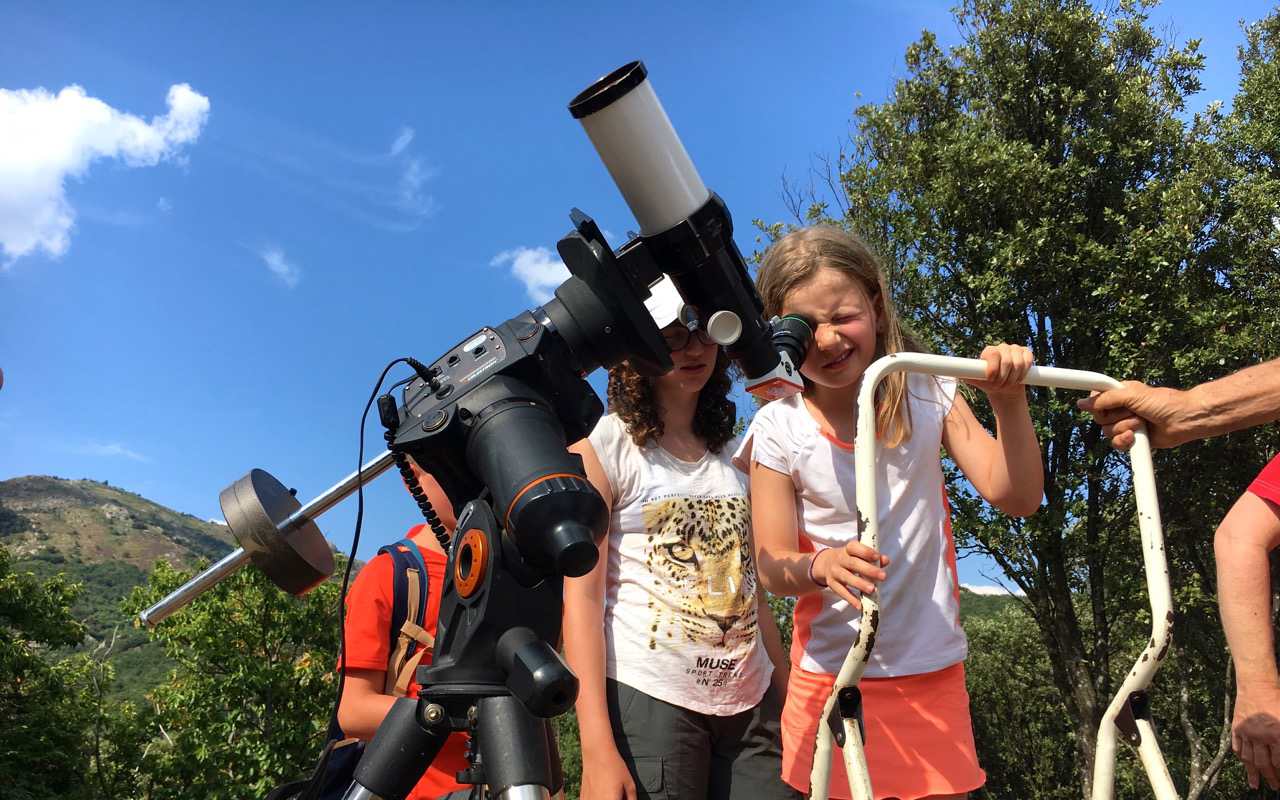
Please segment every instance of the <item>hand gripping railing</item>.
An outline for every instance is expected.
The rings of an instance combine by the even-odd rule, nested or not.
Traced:
[[[1092,783],[1092,800],[1112,800],[1117,736],[1122,732],[1129,743],[1135,745],[1157,800],[1173,800],[1178,798],[1152,726],[1145,693],[1168,650],[1172,631],[1171,595],[1150,448],[1145,429],[1140,429],[1130,452],[1145,570],[1152,615],[1152,637],[1103,716],[1098,733]],[[839,718],[844,740],[843,759],[853,800],[873,800],[865,756],[864,743],[853,708],[859,703],[841,703],[842,713],[834,714],[842,691],[853,687],[852,699],[870,656],[881,612],[878,597],[875,593],[862,596],[862,621],[857,638],[842,665],[819,722],[810,786],[812,799],[827,799],[833,733],[828,721]],[[855,452],[856,501],[862,543],[878,550],[878,516],[875,463],[878,452],[875,425],[874,395],[879,382],[890,373],[903,371],[975,379],[986,378],[986,361],[915,353],[897,353],[879,359],[866,370],[859,392]],[[1099,373],[1048,367],[1032,367],[1025,379],[1026,384],[1081,390],[1104,390],[1120,386],[1120,382]]]

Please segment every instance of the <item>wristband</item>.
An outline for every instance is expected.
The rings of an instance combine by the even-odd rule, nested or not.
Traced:
[[[818,551],[813,554],[810,560],[808,567],[808,577],[810,581],[820,588],[827,588],[828,584],[819,582],[814,573],[814,568],[818,556],[822,551]]]

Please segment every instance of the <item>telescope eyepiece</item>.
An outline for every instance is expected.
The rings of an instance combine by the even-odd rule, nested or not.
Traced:
[[[813,341],[816,325],[812,320],[805,316],[797,314],[789,314],[780,318],[776,317],[770,321],[772,343],[777,351],[786,353],[797,368],[802,364]]]
[[[547,534],[546,550],[554,555],[557,573],[569,577],[580,577],[591,571],[598,559],[598,551],[591,528],[577,521],[566,519],[550,529]]]

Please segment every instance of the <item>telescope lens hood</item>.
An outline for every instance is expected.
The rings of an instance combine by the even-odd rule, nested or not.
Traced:
[[[647,77],[647,70],[641,61],[632,61],[596,81],[580,93],[570,102],[568,108],[574,119],[581,119],[606,108],[643,83]]]

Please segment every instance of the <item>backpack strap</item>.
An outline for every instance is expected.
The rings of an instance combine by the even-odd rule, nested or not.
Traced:
[[[406,538],[378,550],[389,554],[393,561],[393,600],[389,639],[389,654],[384,691],[395,696],[404,696],[413,673],[423,656],[434,644],[433,638],[423,627],[429,595],[429,573],[416,543]]]

